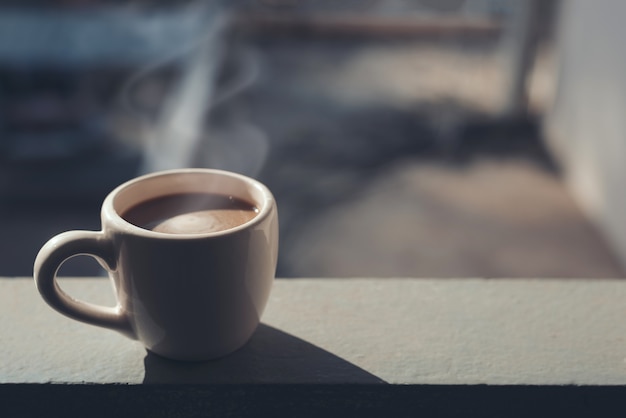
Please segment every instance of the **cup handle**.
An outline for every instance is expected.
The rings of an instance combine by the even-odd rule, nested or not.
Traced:
[[[36,258],[34,266],[34,279],[38,290],[45,301],[53,308],[65,316],[89,324],[115,330],[132,339],[137,339],[127,316],[119,304],[115,307],[105,307],[74,299],[61,289],[56,279],[56,275],[59,268],[67,259],[77,255],[87,255],[95,258],[110,271],[115,270],[115,254],[111,240],[101,231],[69,231],[60,234],[49,240],[41,249]]]

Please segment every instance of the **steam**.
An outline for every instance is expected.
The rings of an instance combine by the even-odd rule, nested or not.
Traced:
[[[209,111],[228,100],[254,83],[258,75],[257,59],[250,51],[237,57],[234,81],[229,82],[227,86],[217,86],[217,78],[226,58],[225,36],[231,20],[231,13],[213,2],[195,2],[185,11],[183,21],[187,29],[193,24],[197,29],[189,41],[146,65],[131,77],[123,91],[123,98],[126,109],[138,118],[141,124],[140,134],[144,149],[144,163],[140,170],[144,173],[175,168],[198,166],[224,169],[254,176],[259,172],[265,161],[269,148],[266,135],[240,114],[231,114],[227,124],[216,127],[207,125]],[[181,69],[174,86],[170,89],[154,117],[147,117],[134,105],[133,96],[135,89],[140,82],[159,70],[174,64]],[[144,33],[145,37],[162,39],[167,36],[152,27]]]
[[[160,116],[148,138],[145,159],[144,171],[153,171],[187,166],[193,162],[193,156],[202,133],[207,110],[215,89],[215,80],[218,68],[217,63],[222,61],[222,53],[220,39],[220,33],[224,28],[224,19],[218,19],[209,26],[209,32],[204,39],[191,54],[186,55],[182,66],[183,70],[180,80],[174,91],[167,100]]]

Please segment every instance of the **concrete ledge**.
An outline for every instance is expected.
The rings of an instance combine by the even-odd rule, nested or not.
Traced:
[[[0,328],[2,332],[0,351],[0,383],[285,383],[315,384],[320,383],[470,384],[514,385],[626,385],[626,280],[514,280],[334,279],[277,280],[261,327],[248,345],[235,354],[218,361],[194,365],[166,361],[148,354],[139,344],[110,331],[78,323],[55,312],[41,300],[31,279],[0,279]],[[113,298],[108,280],[101,278],[63,279],[62,286],[72,295],[95,303],[112,304]]]
[[[260,408],[268,411],[311,410],[341,405],[344,411],[400,411],[404,408],[463,415],[480,411],[482,415],[511,416],[546,411],[596,412],[608,406],[619,406],[626,393],[626,284],[625,280],[524,280],[328,279],[277,280],[261,327],[247,346],[233,355],[217,361],[198,364],[179,363],[152,356],[139,345],[115,333],[75,322],[52,311],[40,298],[31,279],[0,279],[0,396],[14,413],[46,411],[51,404],[66,402],[80,410],[80,405],[102,404],[103,415],[116,412],[126,400],[144,411],[168,411],[175,406],[187,405],[191,411],[212,410],[239,416],[252,415]],[[62,285],[71,295],[97,303],[111,303],[113,299],[108,280],[100,278],[64,279]],[[28,402],[36,397],[47,402]]]

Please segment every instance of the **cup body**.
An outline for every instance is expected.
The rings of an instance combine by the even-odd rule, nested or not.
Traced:
[[[275,273],[278,251],[278,221],[275,201],[268,189],[260,183],[244,176],[219,170],[199,169],[181,169],[151,174],[137,178],[118,187],[105,200],[102,207],[102,229],[99,239],[106,248],[104,254],[86,249],[81,251],[98,257],[109,271],[114,284],[118,302],[114,316],[124,323],[119,331],[142,342],[147,349],[159,355],[177,360],[200,361],[220,357],[230,353],[245,344],[257,327],[268,299]],[[179,193],[215,193],[233,196],[255,205],[260,211],[253,219],[232,229],[204,234],[172,234],[156,232],[140,228],[123,219],[124,212],[133,206],[149,199]],[[116,329],[105,321],[93,321],[67,312],[61,307],[61,312],[76,319]],[[46,286],[39,286],[45,300],[55,308],[54,297],[46,298]],[[39,268],[39,276],[36,262],[35,278],[38,283],[46,280]],[[37,258],[47,256],[44,247]]]

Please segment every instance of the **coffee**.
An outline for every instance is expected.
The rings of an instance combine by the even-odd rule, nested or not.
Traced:
[[[144,201],[128,209],[122,216],[125,220],[141,228],[158,232],[173,234],[200,234],[227,230],[243,224],[254,218],[258,213],[258,209],[253,205],[245,201],[232,196],[204,193],[184,193],[163,196]]]

